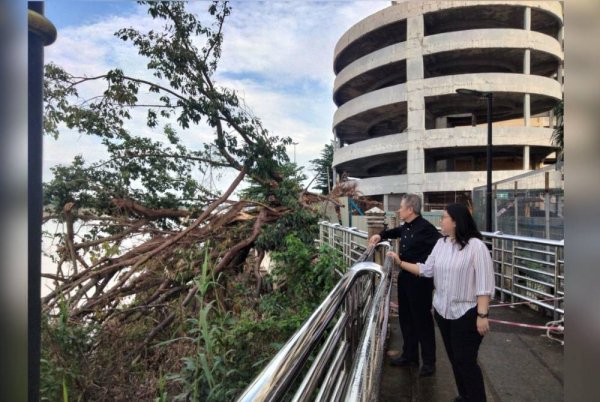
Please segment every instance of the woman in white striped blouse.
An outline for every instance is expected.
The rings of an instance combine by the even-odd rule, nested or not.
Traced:
[[[414,274],[434,278],[434,295],[433,299],[434,315],[442,336],[447,353],[452,366],[459,394],[454,401],[486,401],[483,377],[477,359],[478,350],[484,335],[489,331],[488,312],[489,302],[495,288],[492,261],[488,248],[482,241],[482,235],[478,230],[469,210],[462,204],[449,204],[442,215],[441,226],[444,237],[439,239],[425,263],[412,264],[401,260],[397,254],[392,252],[388,253],[401,268]]]

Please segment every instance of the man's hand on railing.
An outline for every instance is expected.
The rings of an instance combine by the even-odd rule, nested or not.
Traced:
[[[375,234],[369,238],[368,245],[368,247],[374,247],[381,241],[381,237],[379,234]]]

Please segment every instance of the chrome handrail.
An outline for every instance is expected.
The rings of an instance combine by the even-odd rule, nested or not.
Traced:
[[[540,238],[531,237],[514,235],[505,234],[501,232],[489,232],[481,231],[482,235],[487,238],[511,240],[536,244],[549,246],[564,247],[564,240],[556,240]]]
[[[386,257],[383,269],[387,274],[385,285],[379,287],[374,300],[381,300],[382,302],[372,304],[368,322],[364,331],[360,342],[361,348],[352,368],[350,376],[351,380],[344,400],[349,401],[377,401],[379,396],[379,387],[384,356],[385,342],[387,333],[389,312],[389,305],[392,285],[391,276],[394,260],[390,257]]]
[[[374,248],[367,248],[356,263],[346,272],[321,304],[239,397],[237,402],[247,402],[278,401],[286,394],[304,367],[309,357],[339,313],[339,318],[321,347],[313,363],[304,376],[303,380],[294,392],[294,401],[315,400],[312,393],[320,386],[316,400],[330,401],[339,400],[343,394],[349,395],[343,400],[367,400],[352,397],[363,394],[359,388],[363,387],[372,391],[378,388],[379,381],[378,374],[381,367],[387,324],[387,319],[391,281],[392,259],[387,257],[383,267],[373,262],[363,261],[373,256]],[[370,304],[367,317],[360,317],[366,301],[357,299],[365,293],[356,288],[366,279],[376,279],[380,279],[373,293],[368,295]],[[377,251],[384,253],[389,249],[389,243],[381,242]],[[356,334],[358,328],[362,333]],[[366,392],[365,396],[373,396]]]
[[[564,273],[565,269],[564,252],[564,240],[555,240],[504,234],[500,232],[482,232],[485,242],[491,245],[491,254],[494,264],[494,273],[496,280],[496,296],[503,302],[528,302],[531,307],[544,309],[552,314],[555,320],[563,318],[565,313],[564,306]],[[347,239],[367,239],[367,233],[363,231],[358,231],[325,221],[319,223],[319,239],[321,244],[326,243],[337,248],[343,255],[345,259],[353,259],[352,250],[347,255],[348,246],[339,244],[338,237],[347,242]]]

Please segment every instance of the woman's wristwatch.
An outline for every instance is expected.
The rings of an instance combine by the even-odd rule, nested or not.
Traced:
[[[487,318],[489,315],[489,313],[481,313],[477,312],[477,316],[480,318]]]

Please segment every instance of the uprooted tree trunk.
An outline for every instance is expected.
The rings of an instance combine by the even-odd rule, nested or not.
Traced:
[[[72,318],[81,319],[92,316],[96,322],[102,322],[117,315],[125,319],[134,312],[147,311],[167,301],[179,298],[182,293],[186,295],[180,305],[186,306],[198,290],[192,280],[196,273],[178,265],[181,258],[180,251],[193,248],[221,238],[227,247],[212,244],[213,252],[209,257],[218,262],[213,269],[213,275],[240,265],[245,259],[235,259],[241,255],[247,255],[264,225],[277,219],[287,212],[285,208],[272,208],[243,200],[230,203],[228,198],[246,175],[243,169],[224,194],[209,205],[186,227],[178,231],[158,231],[154,223],[160,218],[189,216],[188,212],[180,210],[148,209],[130,200],[114,199],[113,204],[119,208],[123,214],[116,222],[125,229],[119,233],[92,241],[73,243],[72,204],[65,206],[64,213],[67,224],[66,245],[58,250],[62,262],[71,261],[73,269],[64,274],[60,268],[56,274],[43,274],[56,282],[56,288],[42,299],[46,309],[52,309],[60,302],[67,302]],[[104,245],[105,249],[121,244],[127,239],[147,233],[149,237],[120,255],[101,258],[94,262],[85,262],[87,251],[99,245]],[[162,320],[144,342],[149,341],[158,330],[165,327],[174,318],[174,313]],[[86,216],[86,220],[93,221],[96,217]],[[243,212],[249,207],[254,207],[251,212]],[[183,275],[182,279],[174,279],[178,274]]]

